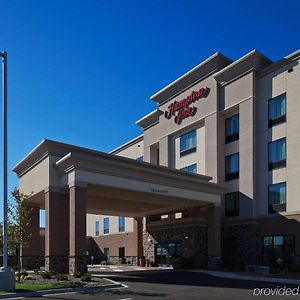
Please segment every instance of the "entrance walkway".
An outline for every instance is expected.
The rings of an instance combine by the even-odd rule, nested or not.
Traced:
[[[143,267],[128,265],[88,265],[88,271],[92,273],[102,273],[109,274],[107,273],[126,272],[136,272],[153,271],[172,270],[173,270],[173,267]]]

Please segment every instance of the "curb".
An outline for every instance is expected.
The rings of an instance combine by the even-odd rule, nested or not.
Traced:
[[[46,290],[42,290],[33,292],[29,292],[11,293],[0,295],[0,299],[13,299],[30,297],[34,297],[50,295],[62,294],[75,293],[82,293],[97,292],[104,291],[112,289],[120,288],[124,288],[128,287],[126,286],[121,283],[114,281],[110,279],[106,279],[111,282],[113,283],[105,285],[100,285],[89,287],[82,287],[54,289]]]
[[[183,270],[185,271],[195,273],[200,273],[210,275],[216,277],[229,279],[238,280],[260,281],[264,282],[275,283],[281,283],[286,284],[299,285],[300,287],[300,280],[294,279],[283,278],[269,277],[265,277],[246,275],[238,274],[227,272],[217,271],[197,270],[193,270],[189,269],[187,270]]]

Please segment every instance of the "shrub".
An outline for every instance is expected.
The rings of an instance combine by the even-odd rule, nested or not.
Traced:
[[[81,281],[83,281],[87,282],[91,281],[91,275],[89,274],[83,274],[85,275],[81,276]]]
[[[81,278],[84,274],[83,273],[76,270],[75,271],[73,274],[74,277],[77,278]]]
[[[42,273],[41,272],[41,276],[45,279],[51,279],[52,277],[50,272],[46,271]]]
[[[57,272],[53,270],[50,270],[49,272],[51,276],[56,276],[57,274]]]
[[[68,280],[68,276],[64,274],[57,274],[56,276],[56,280],[59,281],[67,281]]]
[[[28,276],[28,272],[24,269],[23,268],[20,272],[21,277],[22,276],[26,276],[24,277]]]
[[[36,280],[34,278],[30,276],[27,276],[23,279],[28,280]]]

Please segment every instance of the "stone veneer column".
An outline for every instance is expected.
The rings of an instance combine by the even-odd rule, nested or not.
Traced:
[[[48,271],[52,270],[61,273],[68,273],[69,269],[68,263],[69,245],[69,208],[68,193],[60,190],[56,190],[52,188],[50,188],[45,191],[45,209],[46,217],[45,240],[45,269]]]
[[[42,255],[40,249],[40,239],[39,216],[39,207],[33,206],[29,204],[25,206],[28,208],[29,214],[30,223],[27,229],[30,233],[31,235],[29,240],[27,246],[21,249],[21,258],[22,266],[27,269],[31,270],[40,268],[42,263]]]
[[[208,233],[207,231],[208,237],[207,236],[208,242],[208,268],[211,269],[216,269],[219,267],[219,263],[221,254],[221,207],[219,206],[209,206],[207,210],[207,219]]]
[[[70,232],[69,240],[70,244],[69,255],[69,271],[72,275],[75,271],[83,272],[87,271],[86,243],[86,187],[76,186],[77,185],[69,187],[69,195],[70,217],[70,224],[69,228]]]
[[[139,260],[143,255],[144,257],[143,246],[143,218],[134,218],[134,232],[136,235],[136,245],[137,261],[138,266],[139,264]]]

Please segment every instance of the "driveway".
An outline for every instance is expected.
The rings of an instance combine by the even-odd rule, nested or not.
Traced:
[[[116,289],[99,293],[79,294],[71,294],[44,296],[43,298],[32,298],[35,299],[85,299],[94,300],[98,299],[111,300],[109,299],[118,300],[159,299],[171,300],[202,299],[209,299],[213,300],[218,299],[238,300],[243,299],[253,299],[253,288],[270,288],[283,287],[283,284],[269,283],[241,280],[234,280],[215,277],[206,274],[169,270],[168,271],[144,272],[128,274],[119,273],[115,275],[113,279],[122,283],[128,286],[128,288]],[[299,296],[280,296],[279,299],[299,299]],[[278,296],[268,296],[267,299],[278,299]],[[267,296],[257,296],[255,298],[264,298]]]

